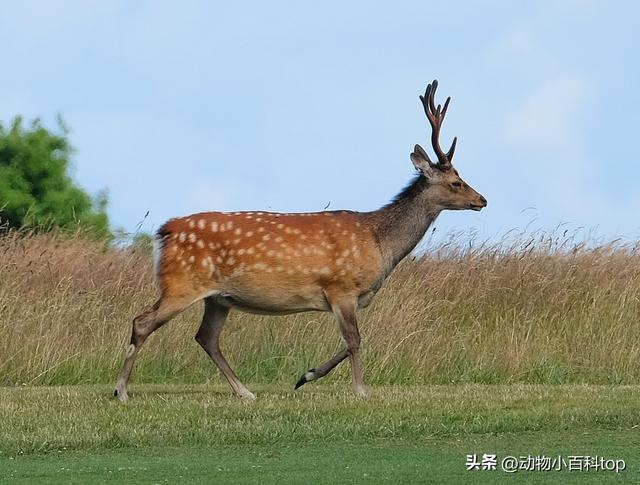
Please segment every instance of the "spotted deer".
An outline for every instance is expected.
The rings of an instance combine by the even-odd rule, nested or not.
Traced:
[[[420,98],[431,129],[431,144],[437,156],[437,163],[433,163],[423,148],[416,144],[410,158],[418,173],[408,186],[388,204],[373,212],[331,211],[311,213],[235,212],[231,213],[207,212],[169,220],[157,231],[156,272],[161,295],[153,307],[134,319],[130,343],[114,393],[122,401],[127,401],[127,385],[138,352],[149,335],[195,302],[204,300],[204,317],[195,338],[217,366],[237,395],[250,399],[256,398],[239,379],[221,352],[219,338],[230,309],[273,315],[312,311],[333,312],[345,346],[326,362],[302,374],[295,388],[326,375],[348,356],[351,364],[353,393],[365,396],[361,359],[359,352],[361,339],[356,320],[356,310],[367,306],[396,265],[416,246],[442,210],[480,210],[487,205],[486,199],[462,180],[452,164],[457,138],[446,153],[440,148],[439,133],[451,99],[436,107],[434,98],[438,82],[434,80]]]

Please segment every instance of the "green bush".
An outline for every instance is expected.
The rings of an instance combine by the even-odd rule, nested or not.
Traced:
[[[70,162],[73,151],[68,139],[68,131],[62,121],[58,120],[58,129],[54,132],[46,129],[38,119],[31,122],[28,128],[24,127],[22,118],[16,116],[7,130],[0,122],[0,218],[3,225],[15,228],[29,227],[39,229],[61,228],[67,230],[76,230],[81,229],[96,237],[105,238],[110,236],[106,211],[107,195],[104,191],[93,198],[74,183],[69,174]]]

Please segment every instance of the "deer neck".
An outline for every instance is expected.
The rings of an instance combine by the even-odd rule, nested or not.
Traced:
[[[376,211],[370,213],[373,219],[372,227],[384,259],[388,262],[387,274],[406,256],[414,249],[423,237],[429,227],[438,216],[442,209],[429,201],[429,184],[423,176],[418,176],[389,204]]]

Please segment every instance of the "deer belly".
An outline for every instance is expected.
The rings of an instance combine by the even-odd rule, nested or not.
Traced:
[[[316,287],[280,288],[261,288],[243,289],[237,288],[222,292],[215,298],[223,305],[250,313],[265,314],[273,315],[295,313],[307,311],[325,311],[330,309],[320,288]]]

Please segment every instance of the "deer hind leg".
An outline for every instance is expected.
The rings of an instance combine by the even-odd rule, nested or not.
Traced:
[[[205,299],[205,310],[201,325],[195,337],[196,340],[210,357],[227,380],[229,384],[237,395],[243,398],[252,400],[256,399],[254,394],[246,388],[229,365],[221,351],[219,345],[219,338],[229,312],[229,309],[215,302],[213,298],[210,297]]]
[[[296,384],[294,389],[297,389],[306,383],[323,377],[333,370],[336,366],[349,356],[348,348],[344,348],[331,358],[319,366],[308,370],[302,375]]]
[[[141,347],[148,337],[152,333],[170,320],[188,306],[190,302],[185,303],[184,301],[167,298],[160,298],[151,309],[144,312],[133,319],[131,338],[122,369],[116,384],[114,392],[114,396],[123,402],[128,400],[127,387],[130,376],[138,353]]]
[[[359,396],[366,396],[366,391],[363,384],[362,367],[359,351],[361,339],[357,325],[356,313],[357,299],[333,300],[330,295],[325,293],[338,324],[339,329],[342,337],[345,342],[346,347],[320,366],[314,369],[307,371],[300,379],[295,387],[297,389],[305,383],[322,377],[328,373],[347,357],[350,357],[352,372],[352,388],[354,393]]]

